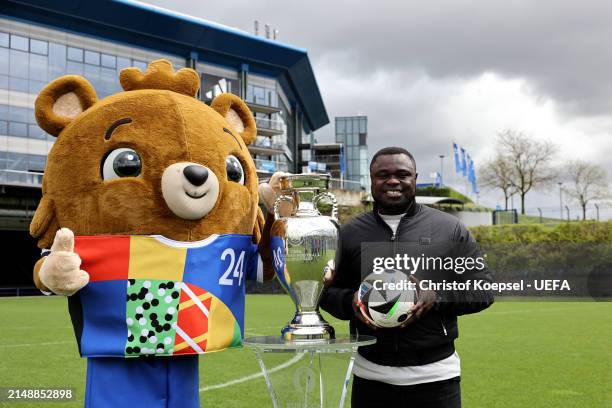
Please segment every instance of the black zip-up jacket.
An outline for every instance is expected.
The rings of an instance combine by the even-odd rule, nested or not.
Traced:
[[[351,334],[372,335],[377,338],[376,344],[359,348],[359,353],[368,360],[380,365],[393,366],[411,366],[428,364],[445,358],[454,353],[454,340],[458,337],[457,316],[481,311],[493,303],[493,295],[490,291],[473,289],[468,291],[448,290],[437,291],[438,299],[435,306],[417,321],[403,329],[371,329],[355,317],[352,305],[353,294],[358,289],[363,277],[372,271],[372,255],[376,257],[407,253],[412,256],[423,254],[432,257],[457,256],[457,248],[461,248],[459,256],[476,258],[481,256],[472,237],[466,227],[454,216],[429,207],[414,203],[406,215],[401,219],[395,235],[375,209],[356,218],[340,228],[340,239],[334,279],[331,284],[322,294],[321,307],[337,318],[350,321]],[[415,278],[423,279],[465,282],[478,280],[491,282],[491,276],[486,266],[479,270],[475,269],[459,274],[452,271],[416,271]]]

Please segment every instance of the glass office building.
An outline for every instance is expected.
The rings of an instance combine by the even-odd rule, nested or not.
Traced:
[[[118,79],[119,72],[125,67],[134,66],[144,70],[150,60],[162,58],[170,60],[175,68],[188,67],[195,69],[201,77],[201,87],[198,97],[207,104],[219,93],[231,92],[245,100],[252,111],[258,127],[258,137],[249,149],[255,161],[259,176],[264,179],[277,170],[299,172],[302,152],[299,148],[300,141],[310,138],[313,132],[330,122],[306,51],[253,35],[236,29],[129,0],[99,2],[82,0],[68,2],[61,0],[7,0],[0,3],[0,243],[16,241],[12,231],[26,238],[28,226],[41,194],[40,190],[47,154],[55,139],[37,127],[34,115],[34,102],[38,93],[49,81],[66,74],[82,75],[91,82],[99,98],[121,91]]]
[[[367,146],[367,116],[354,116],[350,117],[335,117],[335,139],[336,143],[342,143],[344,147],[344,171],[343,178],[359,184],[366,192],[370,192],[369,164]],[[353,182],[347,185],[352,185],[357,186]]]

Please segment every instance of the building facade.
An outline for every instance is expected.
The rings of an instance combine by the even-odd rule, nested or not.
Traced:
[[[0,241],[12,241],[10,231],[17,231],[26,238],[28,226],[41,194],[40,190],[47,154],[55,140],[37,126],[34,116],[34,102],[38,93],[49,81],[66,74],[80,74],[92,83],[100,99],[122,90],[117,79],[122,68],[134,66],[144,70],[149,61],[161,58],[170,60],[175,68],[188,67],[195,69],[201,77],[201,87],[198,97],[207,104],[219,93],[231,92],[245,100],[252,111],[258,127],[258,135],[250,150],[261,178],[266,178],[276,171],[301,172],[300,141],[312,138],[312,132],[327,124],[329,120],[306,51],[214,23],[136,2],[125,0],[99,2],[82,0],[67,2],[60,0],[8,0],[0,3]]]
[[[344,145],[344,170],[343,178],[354,183],[358,183],[366,192],[370,191],[369,163],[368,159],[367,140],[367,116],[354,116],[350,117],[335,117],[335,141]]]
[[[340,180],[342,176],[343,165],[341,163],[343,155],[343,145],[339,143],[316,143],[312,145],[312,157],[311,161],[317,164],[321,164],[325,167],[322,171],[330,174],[333,179]]]

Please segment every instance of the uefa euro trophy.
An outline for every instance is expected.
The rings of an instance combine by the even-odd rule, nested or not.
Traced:
[[[294,302],[296,309],[293,319],[281,331],[283,339],[292,341],[334,339],[335,332],[332,326],[324,320],[319,311],[319,302],[324,286],[324,273],[329,261],[334,261],[338,245],[338,209],[335,197],[328,191],[330,179],[330,175],[312,174],[286,175],[279,180],[281,193],[276,200],[274,206],[275,221],[271,229],[273,264],[277,277]],[[322,215],[318,209],[319,203],[325,199],[331,201],[332,209],[331,216]],[[290,202],[292,207],[291,216],[279,216],[279,208],[282,202]]]

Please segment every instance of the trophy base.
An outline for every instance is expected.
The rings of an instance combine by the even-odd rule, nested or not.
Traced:
[[[324,340],[333,339],[335,338],[335,329],[327,322],[326,322],[318,311],[314,311],[312,312],[297,312],[293,319],[288,325],[281,329],[281,336],[284,340],[293,341]]]

